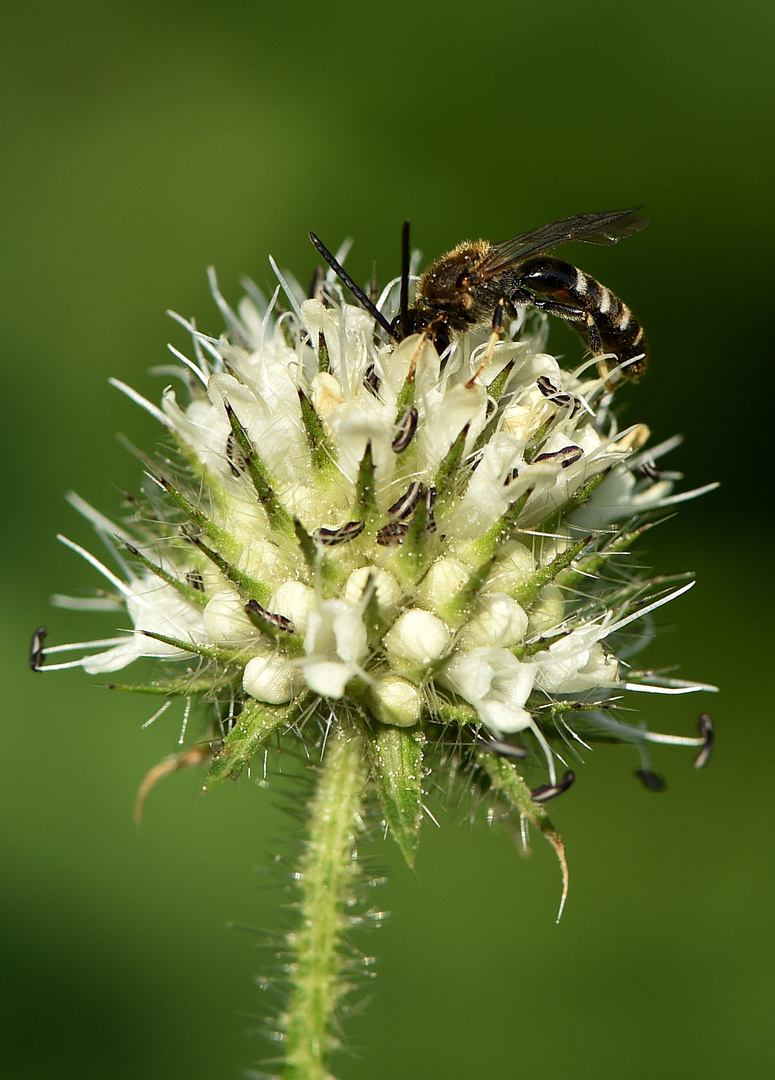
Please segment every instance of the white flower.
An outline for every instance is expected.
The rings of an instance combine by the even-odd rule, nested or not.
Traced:
[[[496,646],[507,649],[516,647],[523,642],[528,625],[528,615],[517,601],[502,593],[489,593],[481,597],[477,610],[461,631],[457,640],[457,650],[488,646]]]
[[[383,723],[401,727],[412,727],[420,721],[422,715],[423,701],[421,692],[416,686],[407,680],[393,675],[384,675],[375,681],[370,688],[369,699],[376,719]]]
[[[307,683],[311,689],[325,697],[340,698],[344,692],[347,682],[361,672],[359,662],[365,656],[368,645],[366,629],[359,609],[341,600],[322,601],[318,608],[309,613],[304,644],[307,656],[303,662],[302,670]]]
[[[408,675],[414,673],[421,679],[423,670],[433,662],[439,660],[447,651],[452,639],[452,630],[436,615],[421,609],[411,608],[402,613],[385,636],[384,645],[389,664]]]
[[[491,647],[473,649],[456,657],[447,668],[443,677],[446,684],[474,706],[483,723],[497,734],[520,732],[533,723],[531,713],[524,708],[535,681],[535,665],[522,663],[507,649]]]
[[[442,360],[428,337],[410,336],[397,345],[377,342],[369,313],[346,303],[331,279],[320,296],[305,300],[281,277],[290,310],[279,316],[254,288],[235,314],[213,287],[230,329],[230,339],[207,337],[189,325],[194,359],[176,352],[191,392],[186,404],[168,387],[160,409],[117,384],[164,425],[179,450],[151,467],[146,505],[124,529],[74,498],[113,553],[118,573],[66,540],[107,579],[109,593],[86,604],[124,609],[129,620],[117,637],[35,651],[35,666],[48,670],[79,665],[91,673],[114,672],[143,656],[164,661],[168,692],[212,699],[228,724],[253,699],[291,720],[317,698],[341,701],[383,723],[404,727],[447,719],[469,728],[482,724],[498,736],[531,730],[546,754],[553,783],[555,774],[549,740],[557,729],[553,711],[576,704],[579,728],[590,700],[605,706],[615,689],[677,689],[652,673],[623,672],[615,651],[618,632],[676,594],[627,577],[619,519],[634,536],[638,513],[662,508],[688,496],[671,494],[677,474],[659,473],[653,461],[675,446],[671,440],[648,454],[643,424],[620,432],[610,414],[610,395],[605,379],[565,370],[543,348],[543,316],[526,339],[491,342],[486,334],[459,337]],[[65,650],[81,651],[80,658],[63,664],[43,660]],[[616,561],[618,573],[600,573]]]
[[[303,684],[298,675],[286,661],[267,656],[254,656],[245,666],[242,682],[246,694],[258,700],[272,704],[280,704],[290,701],[300,693]]]

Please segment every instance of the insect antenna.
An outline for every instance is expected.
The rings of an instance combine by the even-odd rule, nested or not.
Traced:
[[[340,280],[353,294],[362,307],[371,315],[385,332],[394,340],[398,341],[399,337],[393,329],[388,321],[361,287],[356,284],[330,251],[322,242],[314,232],[310,232],[309,236],[312,243]]]
[[[401,264],[400,302],[399,311],[399,323],[402,340],[410,334],[408,314],[409,284],[410,270],[410,222],[405,219],[402,229]]]

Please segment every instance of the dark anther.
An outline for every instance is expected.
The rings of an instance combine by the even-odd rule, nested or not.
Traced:
[[[506,758],[521,759],[525,759],[530,756],[530,752],[526,747],[510,743],[504,740],[496,739],[491,737],[487,738],[479,734],[476,741],[482,746],[499,756]]]
[[[642,783],[647,790],[654,792],[660,792],[665,790],[667,785],[665,780],[651,770],[643,768],[636,770],[634,774]]]
[[[387,510],[387,516],[396,521],[400,520],[404,520],[410,516],[414,510],[418,502],[423,490],[422,482],[414,480],[410,485],[406,492]]]
[[[379,529],[376,535],[376,541],[381,546],[387,547],[400,545],[407,534],[409,530],[409,525],[404,522],[393,522]]]
[[[364,375],[363,382],[365,387],[374,397],[378,397],[380,384],[374,365],[372,363],[367,369]]]
[[[418,410],[414,407],[409,407],[403,414],[398,424],[398,432],[391,445],[394,452],[398,454],[406,449],[414,436],[417,429],[418,421]]]
[[[231,473],[235,477],[241,476],[246,464],[244,457],[233,433],[228,433],[226,441],[226,456],[229,463]]]
[[[702,748],[696,757],[694,763],[694,767],[699,769],[704,768],[710,757],[714,743],[714,731],[712,718],[708,713],[702,713],[698,720],[698,729],[703,742]]]
[[[312,536],[314,540],[326,546],[335,546],[339,544],[347,542],[355,538],[362,532],[366,524],[362,521],[351,521],[342,526],[335,528],[331,528],[321,527],[313,531]]]
[[[427,510],[426,515],[426,528],[429,533],[434,533],[438,530],[434,515],[434,510],[436,498],[436,487],[430,487],[425,491],[426,506]]]
[[[648,460],[643,462],[638,466],[637,471],[639,475],[654,482],[658,481],[661,478],[662,474],[661,470],[657,468],[653,462]]]
[[[536,384],[540,392],[546,397],[550,398],[555,396],[559,392],[557,387],[545,376],[539,376],[536,380]]]
[[[546,463],[550,462],[559,464],[562,468],[566,468],[578,461],[583,455],[583,449],[575,445],[569,445],[556,452],[545,453],[539,455],[534,459],[534,463]]]
[[[31,670],[36,671],[40,670],[44,663],[45,656],[44,655],[43,645],[47,632],[47,627],[40,627],[33,633],[32,637],[29,658],[29,662]]]
[[[565,407],[571,404],[574,400],[572,395],[560,391],[551,381],[547,376],[539,376],[536,380],[536,385],[542,394],[560,407]]]
[[[505,476],[504,482],[504,486],[507,486],[519,477],[519,469],[515,467]]]
[[[575,780],[575,775],[571,770],[567,770],[561,780],[554,785],[550,784],[540,785],[531,792],[531,797],[535,803],[544,803],[555,798],[569,789]]]
[[[186,580],[189,586],[200,592],[204,592],[204,579],[202,573],[198,570],[195,570],[186,572]]]
[[[295,628],[293,622],[286,617],[279,614],[270,612],[256,601],[252,599],[245,604],[245,609],[248,614],[256,617],[259,621],[280,631],[287,633],[295,633]]]

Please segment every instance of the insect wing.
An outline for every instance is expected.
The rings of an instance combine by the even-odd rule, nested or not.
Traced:
[[[575,215],[535,229],[509,240],[493,245],[483,260],[476,268],[478,279],[485,280],[497,275],[516,263],[532,255],[545,252],[567,242],[575,240],[602,245],[609,245],[640,230],[648,224],[648,219],[634,214],[638,207],[625,210]]]

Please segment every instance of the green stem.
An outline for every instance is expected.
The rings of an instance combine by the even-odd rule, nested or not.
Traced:
[[[334,1080],[325,1063],[340,1043],[336,1031],[336,1012],[349,988],[346,934],[350,924],[349,906],[356,894],[359,871],[357,844],[361,829],[366,767],[364,740],[343,723],[332,727],[317,789],[309,808],[310,817],[309,832],[299,870],[300,901],[299,905],[300,929],[288,936],[293,958],[290,970],[291,989],[288,1009],[283,1018],[286,1045],[283,1080]]]

